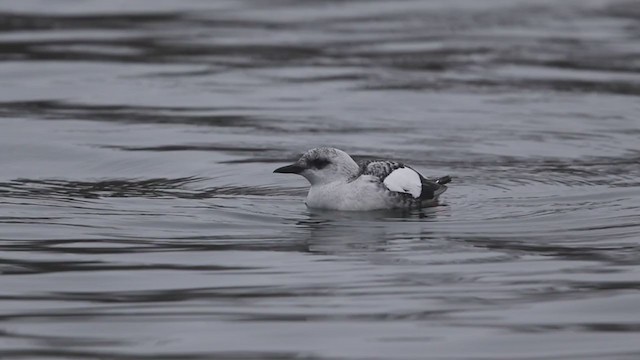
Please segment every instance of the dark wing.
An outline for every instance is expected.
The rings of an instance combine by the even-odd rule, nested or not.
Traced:
[[[405,194],[419,200],[430,200],[435,198],[448,188],[444,185],[452,180],[447,176],[434,180],[427,179],[410,167],[398,162],[381,160],[367,160],[359,163],[361,173],[357,176],[366,175],[370,175],[378,179],[381,184],[385,186],[388,190]],[[401,169],[408,169],[417,174],[406,177],[401,175],[394,179],[393,186],[385,181],[394,171]],[[400,175],[401,171],[404,171],[406,176],[406,170],[400,170],[396,175]]]

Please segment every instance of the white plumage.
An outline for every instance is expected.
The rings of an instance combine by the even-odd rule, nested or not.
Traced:
[[[406,193],[411,194],[414,198],[418,198],[421,194],[422,188],[422,183],[419,174],[412,169],[404,167],[392,171],[383,181],[383,184],[391,191]]]
[[[308,151],[297,161],[293,164],[276,169],[275,173],[294,173],[304,176],[311,184],[306,203],[308,207],[341,210],[368,210],[419,207],[435,204],[438,198],[447,188],[445,184],[451,181],[449,175],[435,180],[428,180],[410,167],[398,162],[383,160],[366,161],[357,163],[345,152],[334,148],[316,148]]]

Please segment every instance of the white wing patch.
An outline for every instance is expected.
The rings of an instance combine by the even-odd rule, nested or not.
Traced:
[[[383,183],[389,190],[397,192],[407,193],[411,194],[414,198],[418,198],[420,196],[422,189],[422,183],[420,177],[417,172],[409,168],[403,167],[404,168],[399,168],[393,171],[384,179]]]

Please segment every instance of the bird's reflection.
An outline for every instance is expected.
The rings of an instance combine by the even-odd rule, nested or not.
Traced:
[[[404,239],[412,239],[418,241],[433,237],[427,223],[436,219],[439,211],[435,208],[423,208],[425,209],[401,210],[386,210],[362,212],[343,212],[309,209],[307,218],[297,222],[297,228],[304,230],[309,251],[314,252],[328,254],[359,252],[384,252],[389,248],[391,243]]]

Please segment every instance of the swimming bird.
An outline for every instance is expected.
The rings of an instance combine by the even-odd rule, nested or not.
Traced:
[[[311,208],[358,211],[400,208],[414,208],[432,205],[436,203],[439,196],[448,188],[444,185],[451,181],[451,176],[446,176],[432,180],[427,179],[412,168],[399,162],[384,160],[368,160],[357,163],[345,152],[338,149],[326,147],[322,147],[308,150],[295,163],[275,169],[273,173],[287,173],[298,174],[306,178],[311,185],[306,201],[306,205]]]

